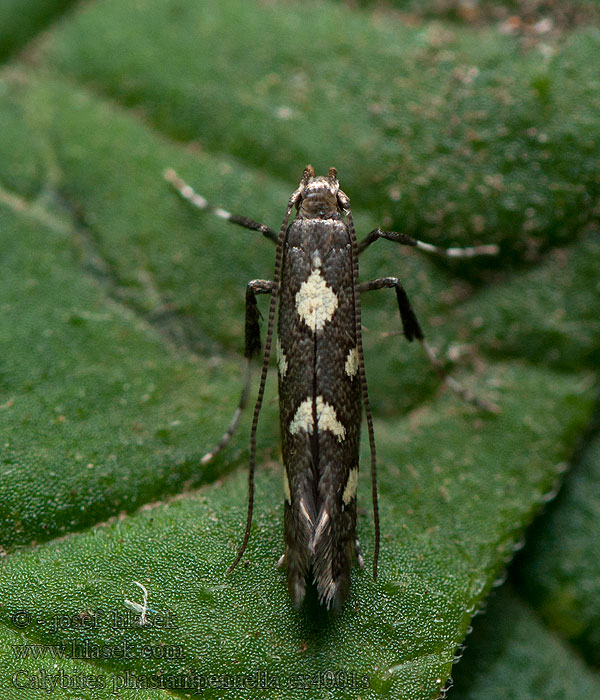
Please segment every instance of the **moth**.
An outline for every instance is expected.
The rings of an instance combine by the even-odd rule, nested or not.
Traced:
[[[374,229],[358,244],[348,196],[340,189],[336,169],[331,167],[327,176],[317,176],[309,164],[288,203],[279,234],[263,224],[212,206],[169,169],[164,175],[183,197],[196,206],[239,225],[259,232],[276,243],[274,279],[249,281],[246,292],[245,355],[249,360],[259,354],[261,348],[257,294],[270,294],[270,301],[259,389],[253,415],[250,444],[248,508],[244,538],[229,572],[242,560],[250,535],[253,509],[257,427],[272,350],[276,311],[278,306],[276,351],[279,389],[280,430],[284,468],[284,530],[285,550],[278,566],[286,565],[288,591],[295,606],[300,606],[305,597],[308,580],[314,582],[320,602],[328,608],[338,608],[348,596],[352,564],[355,556],[362,569],[364,563],[356,533],[360,427],[363,409],[366,419],[370,449],[371,483],[375,539],[373,557],[373,578],[377,578],[380,532],[378,508],[375,441],[362,346],[360,293],[390,287],[395,291],[405,338],[420,341],[437,371],[441,366],[424,340],[424,334],[403,286],[395,276],[359,283],[358,255],[379,238],[455,258],[498,253],[496,245],[442,249],[400,233]],[[202,459],[207,463],[225,446],[235,428],[245,401],[246,388],[232,423],[217,446]],[[491,406],[479,400],[452,380],[448,384],[466,399],[488,410]]]

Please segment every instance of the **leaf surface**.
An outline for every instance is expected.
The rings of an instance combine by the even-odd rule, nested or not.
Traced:
[[[101,676],[106,688],[122,682],[123,697],[153,697],[202,689],[207,697],[240,697],[236,684],[270,684],[272,697],[436,697],[445,686],[473,615],[512,556],[530,522],[555,492],[591,412],[600,327],[597,319],[600,248],[593,227],[598,201],[597,155],[600,137],[596,27],[577,29],[542,51],[489,27],[404,23],[396,16],[318,4],[139,0],[134,6],[110,0],[96,0],[74,9],[2,73],[0,87],[0,227],[2,231],[0,405],[1,459],[0,516],[3,683],[15,697],[36,697],[41,669]],[[296,612],[287,598],[284,573],[274,569],[282,549],[281,471],[274,380],[270,377],[260,426],[256,508],[252,536],[243,564],[229,577],[224,576],[241,538],[246,509],[246,465],[248,416],[225,453],[206,466],[200,458],[221,437],[240,395],[244,284],[272,275],[273,249],[265,239],[191,210],[161,180],[164,167],[174,166],[210,201],[278,228],[285,204],[309,160],[320,170],[336,164],[362,236],[380,223],[441,244],[501,243],[501,255],[453,266],[380,241],[365,253],[360,277],[401,276],[430,341],[457,378],[502,409],[496,416],[477,412],[441,388],[419,348],[403,341],[392,294],[370,294],[364,300],[366,364],[375,415],[383,544],[377,583],[366,571],[354,570],[350,599],[339,615],[327,615],[313,600]],[[359,532],[367,563],[373,551],[368,474],[361,474]],[[500,605],[525,619],[507,645],[528,634],[549,635],[510,595]],[[120,624],[142,597],[137,581],[148,589],[151,625]],[[561,643],[547,642],[542,651],[549,669]],[[535,656],[530,645],[521,686],[527,689]],[[568,592],[588,580],[566,568]],[[13,675],[25,667],[31,686],[20,688]],[[493,687],[494,671],[476,675],[483,687]],[[593,661],[597,642],[588,633],[584,642]],[[103,697],[101,688],[86,688],[84,697]],[[596,686],[592,671],[579,687]],[[57,683],[53,697],[70,697]],[[19,610],[32,616],[21,628]],[[594,629],[591,613],[581,629]],[[361,464],[369,464],[366,440]],[[552,552],[552,528],[544,544]]]

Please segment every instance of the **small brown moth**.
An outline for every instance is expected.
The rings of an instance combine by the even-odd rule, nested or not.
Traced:
[[[247,285],[245,355],[249,360],[260,352],[259,313],[256,294],[271,294],[259,392],[255,406],[251,432],[248,514],[244,539],[230,571],[238,564],[248,544],[253,512],[256,433],[272,346],[277,301],[279,305],[277,333],[277,358],[285,504],[284,526],[285,552],[278,563],[287,567],[288,590],[296,607],[304,600],[307,582],[312,576],[321,602],[328,608],[339,606],[348,595],[353,557],[364,566],[356,532],[356,497],[359,462],[359,439],[362,408],[366,414],[371,456],[371,477],[375,540],[372,574],[376,580],[380,537],[377,492],[375,444],[362,347],[360,293],[383,288],[395,288],[405,338],[420,341],[433,365],[441,372],[440,365],[424,340],[424,335],[406,293],[398,279],[390,276],[359,284],[358,255],[379,238],[451,257],[464,257],[498,253],[497,245],[442,249],[400,233],[374,229],[358,244],[348,197],[340,188],[335,167],[325,176],[317,176],[309,164],[289,201],[279,233],[250,219],[213,207],[169,169],[164,176],[193,205],[244,227],[259,231],[277,244],[273,280],[253,280]],[[245,400],[246,388],[231,425],[217,446],[202,459],[208,462],[223,448],[233,433]],[[479,400],[448,376],[443,379],[465,399],[489,411],[495,407]],[[289,224],[293,209],[297,214]]]

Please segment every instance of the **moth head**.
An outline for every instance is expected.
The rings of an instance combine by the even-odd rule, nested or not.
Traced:
[[[337,170],[331,167],[327,176],[315,176],[313,167],[309,164],[304,171],[301,183],[301,190],[297,205],[299,218],[317,218],[321,219],[340,218],[340,210],[338,203],[339,183],[337,177]]]

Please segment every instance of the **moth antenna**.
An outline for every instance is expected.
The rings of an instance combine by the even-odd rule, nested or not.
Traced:
[[[362,341],[361,312],[358,275],[358,245],[349,200],[346,194],[341,191],[337,193],[340,204],[346,216],[350,233],[353,275],[353,287],[355,291],[354,307],[355,311],[355,326],[356,344],[359,361],[359,369],[362,397],[367,424],[371,458],[371,480],[375,541],[373,559],[373,578],[377,581],[377,573],[380,542],[380,526],[378,504],[376,461],[376,451],[373,422],[366,379]]]
[[[279,292],[283,248],[292,209],[297,203],[304,188],[304,184],[307,173],[313,166],[306,166],[300,184],[289,200],[277,241],[273,284],[269,309],[267,333],[265,341],[264,352],[259,390],[254,410],[251,430],[248,487],[248,508],[246,526],[244,537],[235,559],[227,571],[229,575],[235,568],[243,556],[249,540],[252,522],[254,495],[254,475],[256,459],[256,434],[259,416],[262,405],[270,357],[277,299]]]

